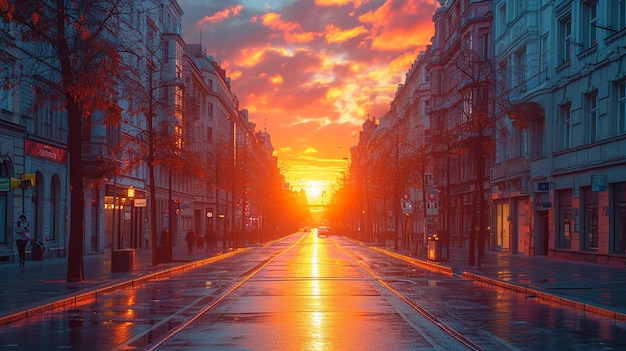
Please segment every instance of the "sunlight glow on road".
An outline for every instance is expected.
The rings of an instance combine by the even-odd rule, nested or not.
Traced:
[[[317,310],[311,311],[310,332],[310,336],[308,339],[308,344],[307,350],[313,350],[318,351],[326,350],[328,345],[327,343],[328,335],[326,335],[327,327],[324,318],[324,313],[320,312],[321,306],[324,302],[321,298],[320,280],[318,278],[320,277],[319,264],[319,245],[322,243],[318,240],[317,233],[317,227],[311,234],[314,238],[313,243],[313,249],[311,255],[311,275],[314,279],[311,280],[311,295],[315,302],[312,306],[316,306]]]

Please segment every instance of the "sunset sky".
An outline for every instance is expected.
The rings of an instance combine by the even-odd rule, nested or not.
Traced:
[[[251,121],[257,124],[257,130],[267,129],[283,172],[294,190],[305,189],[311,203],[319,203],[331,197],[332,187],[342,176],[348,165],[351,147],[355,145],[362,124],[368,117],[377,119],[386,113],[399,84],[404,82],[405,75],[418,54],[429,44],[434,32],[432,17],[439,4],[437,0],[272,0],[177,0],[183,10],[183,36],[187,43],[201,43],[231,78],[232,91],[240,99],[240,108],[248,110]]]

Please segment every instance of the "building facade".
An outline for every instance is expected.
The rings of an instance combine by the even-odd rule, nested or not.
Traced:
[[[240,183],[233,182],[237,166],[244,167],[244,159],[253,160],[259,167],[250,167],[249,194],[254,187],[257,168],[267,172],[274,167],[273,177],[279,179],[269,133],[257,133],[232,90],[226,72],[198,45],[186,45],[182,38],[182,10],[175,0],[155,0],[146,2],[128,1],[124,12],[110,22],[107,38],[124,48],[119,57],[120,72],[116,86],[118,99],[115,111],[94,110],[82,120],[82,167],[84,175],[84,215],[83,254],[99,254],[109,250],[162,246],[161,237],[152,238],[151,233],[169,231],[169,246],[179,244],[188,230],[195,230],[202,238],[210,236],[227,244],[226,234],[248,219],[240,214],[236,223],[237,204],[247,195]],[[56,78],[54,71],[34,69],[47,66],[43,57],[49,47],[38,41],[21,40],[17,26],[3,23],[0,40],[0,210],[0,262],[13,262],[17,255],[13,237],[13,228],[20,214],[25,214],[30,221],[34,240],[43,242],[48,256],[66,256],[69,248],[70,195],[69,174],[71,158],[68,152],[68,119],[60,98],[45,89]],[[246,202],[250,208],[260,208],[256,197],[249,196]],[[20,72],[26,62],[34,62],[27,77]],[[153,221],[151,191],[155,194],[156,214]],[[151,179],[149,163],[154,165],[154,180]],[[283,183],[271,184],[280,190]],[[256,228],[261,220],[255,218]]]
[[[393,134],[393,128],[407,128],[397,112],[417,101],[414,94],[401,91],[428,79],[431,91],[419,98],[430,121],[412,142],[417,150],[420,140],[427,140],[431,148],[433,183],[438,210],[433,219],[434,227],[449,231],[453,246],[469,246],[473,240],[484,240],[484,247],[524,255],[541,255],[611,264],[623,264],[626,259],[625,201],[626,85],[625,51],[626,29],[626,4],[622,1],[584,0],[518,0],[512,1],[450,0],[440,2],[441,6],[434,15],[435,34],[425,56],[425,70],[414,76],[412,67],[391,104],[391,109],[367,140],[360,140],[353,154],[362,168],[380,155],[388,155],[395,149],[377,141],[383,133]],[[489,117],[479,130],[467,130],[460,122],[471,120],[476,124],[481,121],[471,118],[482,114]],[[491,151],[483,155],[486,162],[480,164],[472,154],[479,146]],[[428,206],[427,198],[418,196],[417,208]],[[483,198],[486,211],[476,214]],[[472,144],[482,132],[480,144]],[[359,176],[363,168],[350,173]],[[471,237],[472,230],[478,231],[476,238]],[[415,169],[420,164],[413,159]]]

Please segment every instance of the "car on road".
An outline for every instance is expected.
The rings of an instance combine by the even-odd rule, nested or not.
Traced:
[[[319,226],[318,229],[317,233],[317,237],[323,237],[321,236],[328,237],[329,237],[330,233],[330,228],[327,226]]]

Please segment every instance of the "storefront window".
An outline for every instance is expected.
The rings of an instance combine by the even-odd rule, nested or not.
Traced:
[[[5,244],[11,240],[13,233],[14,222],[13,218],[8,217],[10,216],[8,202],[8,198],[9,192],[5,191],[0,191],[0,227],[6,229],[1,231],[0,232],[0,243]],[[11,169],[9,161],[4,160],[0,165],[0,176],[8,178],[10,174],[9,171]],[[11,228],[8,231],[7,228]]]
[[[616,203],[615,206],[614,218],[615,220],[615,234],[614,253],[622,254],[626,254],[626,201],[621,203]]]
[[[572,209],[572,194],[570,189],[566,190],[558,191],[558,204],[559,202],[558,213],[559,216],[558,221],[559,225],[556,246],[563,249],[571,249],[572,247],[571,243],[572,237],[572,233],[574,232],[575,222]]]
[[[583,199],[584,203],[583,209],[584,213],[584,228],[582,245],[584,250],[597,250],[598,248],[598,191],[593,191],[592,187],[585,187],[581,189],[584,195]]]
[[[585,214],[585,250],[598,250],[598,205],[589,205],[584,208]]]
[[[572,233],[574,229],[574,222],[572,216],[572,210],[571,206],[560,206],[560,223],[559,248],[571,249],[571,245]]]
[[[496,206],[496,243],[495,243],[498,248],[504,249],[508,249],[510,241],[509,236],[509,224],[510,220],[509,203],[498,202]]]
[[[613,208],[614,208],[612,221],[613,227],[612,234],[613,232],[612,243],[612,252],[618,254],[626,254],[626,183],[618,183],[613,185]]]

